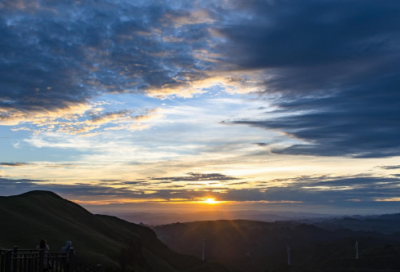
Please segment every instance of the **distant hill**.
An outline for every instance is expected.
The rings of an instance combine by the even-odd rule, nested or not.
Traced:
[[[60,250],[67,240],[71,240],[76,251],[77,256],[85,259],[90,263],[94,264],[101,263],[107,271],[121,271],[120,264],[125,263],[130,269],[125,271],[148,272],[176,272],[181,271],[206,272],[228,272],[229,270],[221,265],[202,261],[195,257],[177,253],[170,249],[157,238],[153,230],[146,227],[124,221],[116,217],[92,214],[77,204],[62,198],[54,193],[46,191],[33,191],[18,196],[0,197],[0,248],[10,248],[16,245],[20,248],[35,248],[38,244],[40,239],[45,238],[52,250]]]
[[[328,219],[322,219],[311,223],[322,228],[331,229],[336,229],[345,228],[354,230],[359,231],[375,231],[387,234],[391,234],[393,233],[400,232],[400,213],[394,214],[388,214],[380,215],[343,217]]]
[[[155,225],[170,224],[178,222],[209,221],[220,220],[246,220],[270,222],[288,220],[313,219],[315,220],[328,217],[322,214],[308,213],[278,212],[273,213],[255,210],[241,210],[235,211],[213,210],[211,211],[195,211],[178,213],[176,212],[163,212],[159,213],[147,212],[121,212],[113,213],[113,215],[130,222],[137,223],[143,222],[147,225]]]
[[[293,222],[262,222],[242,220],[223,220],[215,221],[184,223],[179,223],[154,227],[159,238],[174,250],[200,256],[199,244],[204,237],[206,241],[206,258],[246,272],[273,271],[360,271],[356,269],[373,269],[371,271],[400,271],[400,253],[397,249],[400,243],[400,236],[388,235],[376,232],[354,231],[347,229],[327,230],[315,226]],[[355,240],[359,240],[360,259],[355,260]],[[287,246],[291,247],[291,267],[287,267]]]

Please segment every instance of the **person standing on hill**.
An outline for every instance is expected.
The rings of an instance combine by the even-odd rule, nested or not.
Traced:
[[[48,259],[49,253],[50,248],[45,239],[41,239],[39,246],[36,247],[37,250],[39,250],[43,249],[44,251],[43,263],[43,267],[44,271],[48,271],[48,270],[50,267],[49,262],[50,260]]]
[[[66,256],[66,271],[69,271],[70,263],[70,250],[72,246],[72,242],[71,241],[67,241],[66,244],[66,246],[62,247],[62,249],[61,250],[67,253]]]

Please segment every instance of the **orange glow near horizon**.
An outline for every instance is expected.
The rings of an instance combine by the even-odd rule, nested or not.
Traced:
[[[212,204],[210,205],[219,204],[224,204],[233,202],[231,201],[219,201],[214,198],[201,198],[194,200],[181,199],[177,198],[178,199],[172,199],[168,200],[164,199],[128,199],[106,200],[84,200],[74,199],[69,201],[75,202],[80,205],[88,205],[92,206],[99,205],[125,204],[134,204],[147,203],[170,204]]]

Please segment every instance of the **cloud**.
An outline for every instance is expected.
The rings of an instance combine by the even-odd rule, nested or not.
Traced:
[[[254,143],[254,145],[262,147],[264,146],[268,146],[268,144],[266,143]]]
[[[362,2],[305,0],[301,3],[293,0],[276,2],[256,0],[248,1],[240,0],[231,2],[221,1],[188,2],[179,6],[166,2],[162,4],[150,1],[146,3],[99,1],[95,6],[92,2],[70,3],[64,2],[8,1],[2,3],[0,27],[0,34],[4,41],[0,49],[5,56],[0,63],[0,125],[15,125],[25,123],[48,124],[37,133],[59,130],[66,133],[93,135],[104,130],[139,130],[149,128],[148,124],[129,124],[117,123],[129,117],[131,110],[126,109],[89,116],[96,107],[89,103],[101,95],[122,93],[143,94],[161,98],[171,95],[189,97],[196,93],[203,93],[215,85],[227,92],[254,92],[257,99],[272,103],[275,111],[244,119],[227,120],[225,124],[239,124],[279,131],[298,140],[278,146],[260,142],[273,153],[327,156],[386,157],[400,155],[398,118],[400,77],[397,67],[400,57],[399,46],[400,34],[398,30],[400,5],[397,1],[389,0],[382,4],[370,0]],[[136,122],[151,117],[144,115],[136,117]],[[118,124],[111,127],[99,127],[112,122]],[[25,126],[13,130],[31,129]]]
[[[18,127],[20,128],[16,128],[10,129],[13,131],[31,131],[31,129],[27,127]]]
[[[299,141],[295,144],[285,144],[280,147],[269,147],[272,152],[280,154],[293,154],[325,156],[374,157],[387,157],[400,155],[400,143],[397,139],[400,132],[397,120],[400,115],[399,103],[400,99],[400,73],[396,67],[400,59],[400,32],[396,26],[400,24],[400,19],[397,15],[400,11],[400,3],[396,1],[387,1],[383,4],[372,1],[322,1],[309,0],[300,2],[296,1],[236,1],[227,6],[228,10],[251,15],[241,17],[231,23],[217,26],[214,33],[226,42],[217,45],[217,51],[224,51],[222,58],[228,68],[235,71],[263,71],[263,80],[258,82],[264,90],[258,93],[258,99],[272,102],[276,110],[251,118],[231,120],[227,123],[245,125],[282,132]]]
[[[145,183],[145,181],[124,181],[119,183],[122,185],[136,185]]]
[[[70,168],[78,165],[75,164],[67,163],[56,164],[52,163],[36,163],[16,162],[0,162],[0,167],[27,167],[31,168],[34,167],[38,168],[42,167],[51,168]]]
[[[173,177],[151,178],[151,180],[175,181],[223,181],[238,180],[239,178],[227,176],[222,174],[216,173],[205,174],[201,173],[196,173],[190,172],[185,174],[187,174],[187,176]]]
[[[52,117],[48,116],[42,119],[31,120],[29,121],[25,120],[24,122],[32,122],[33,128],[20,127],[11,129],[14,131],[26,130],[31,131],[36,134],[45,133],[43,132],[50,133],[54,132],[79,135],[84,136],[92,136],[107,130],[119,130],[123,129],[128,130],[142,130],[151,127],[150,122],[165,117],[160,108],[155,108],[151,109],[147,108],[137,108],[129,110],[122,110],[111,112],[104,111],[104,109],[93,103],[89,110],[81,113],[67,116],[56,116]]]
[[[225,13],[212,2],[197,3],[188,2],[178,6],[168,2],[149,1],[145,4],[134,2],[113,2],[107,1],[74,3],[62,1],[31,1],[19,0],[1,2],[0,36],[4,38],[0,48],[4,55],[0,63],[0,125],[13,126],[26,123],[53,125],[66,120],[77,123],[75,128],[68,127],[64,130],[74,133],[87,133],[98,128],[99,123],[121,117],[129,108],[93,120],[94,124],[79,124],[80,119],[95,108],[92,102],[100,96],[125,93],[134,94],[145,94],[153,97],[164,98],[171,95],[191,97],[195,94],[206,92],[206,89],[216,86],[228,92],[245,92],[258,90],[257,83],[252,81],[247,75],[217,68],[221,53],[214,49],[217,41],[209,31],[211,25],[220,25],[223,21],[220,12]],[[18,127],[14,131],[32,129],[27,127]],[[123,130],[130,126],[118,126]]]
[[[24,190],[28,189],[24,186],[26,186],[29,188],[33,188],[37,185],[38,186],[42,186],[37,184],[39,184],[45,182],[47,182],[47,180],[24,179],[16,179],[4,178],[0,178],[0,188],[3,188],[8,189],[8,187],[12,187],[13,189],[17,189],[20,187],[24,189]]]
[[[392,198],[376,199],[376,201],[381,202],[400,202],[400,197],[392,197]]]
[[[400,165],[390,165],[388,166],[380,166],[379,168],[387,170],[393,170],[400,169]]]
[[[58,132],[92,136],[107,130],[142,130],[151,126],[140,122],[163,115],[153,113],[133,115],[133,109],[106,110],[95,113],[100,108],[92,103],[101,96],[126,93],[146,95],[159,98],[173,95],[187,97],[211,91],[213,87],[229,93],[238,92],[252,93],[254,98],[270,106],[261,114],[226,120],[225,124],[245,125],[279,132],[289,137],[279,144],[261,141],[258,146],[277,154],[361,157],[387,157],[400,155],[398,116],[400,112],[400,73],[397,68],[400,59],[399,2],[394,0],[389,0],[382,4],[372,0],[360,1],[333,0],[277,1],[189,1],[178,5],[172,2],[105,1],[72,3],[67,1],[2,1],[0,12],[0,35],[3,39],[0,50],[4,55],[0,62],[0,125],[23,125],[13,130],[32,129],[33,133]],[[32,128],[24,125],[34,124]]]
[[[248,184],[248,182],[238,182],[234,183],[230,183],[229,186],[240,185]]]
[[[62,164],[45,164],[44,166],[48,168],[68,168],[77,166],[76,164],[64,163]],[[36,165],[38,165],[37,163]]]
[[[215,21],[214,14],[212,14],[209,10],[205,9],[197,9],[199,10],[189,11],[180,10],[176,11],[171,11],[165,14],[161,20],[164,24],[169,25],[173,23],[175,27],[181,27],[185,25],[198,24],[211,24]]]
[[[124,119],[128,117],[131,113],[131,111],[129,110],[121,110],[123,111],[111,112],[107,112],[100,114],[92,116],[92,118],[91,119],[86,121],[87,123],[100,124],[104,124],[121,119]]]
[[[0,162],[0,168],[1,166],[12,167],[16,167],[27,166],[31,165],[30,163],[16,162],[9,162],[11,163],[4,162]]]
[[[210,12],[205,9],[196,9],[190,4],[177,9],[166,3],[150,2],[146,4],[108,1],[74,3],[62,1],[21,1],[17,4],[13,1],[4,1],[1,5],[0,35],[3,41],[0,47],[3,57],[0,63],[0,125],[16,125],[22,123],[42,123],[49,120],[68,119],[72,116],[81,116],[92,108],[90,102],[99,96],[106,94],[131,93],[138,94],[190,96],[201,91],[195,84],[202,82],[209,77],[205,71],[211,70],[210,61],[201,61],[192,53],[199,48],[208,49],[209,34],[206,28],[197,26],[212,21]],[[172,46],[170,42],[166,42],[161,38],[178,36],[174,23],[180,24],[182,39],[193,43],[176,43]],[[75,130],[80,133],[91,131],[96,126],[86,126]],[[111,114],[103,118],[112,118]],[[93,119],[99,121],[107,119]]]
[[[183,185],[171,185],[161,189],[148,188],[144,189],[134,182],[124,181],[115,183],[108,181],[104,184],[62,184],[41,180],[0,178],[0,189],[3,195],[17,194],[32,190],[50,190],[70,199],[81,201],[91,201],[96,205],[101,204],[145,202],[169,202],[178,199],[182,202],[189,201],[201,201],[207,198],[214,198],[218,201],[225,201],[239,203],[282,204],[291,206],[296,205],[317,206],[321,207],[344,208],[354,207],[362,209],[367,209],[380,207],[395,208],[398,201],[400,178],[378,177],[364,174],[353,176],[302,176],[265,182],[263,188],[253,188],[235,189],[228,187],[190,189]],[[115,185],[138,185],[139,187],[126,186],[119,188],[111,186],[111,182]]]

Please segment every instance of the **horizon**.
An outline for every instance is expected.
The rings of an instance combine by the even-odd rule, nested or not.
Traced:
[[[0,196],[11,196],[34,190],[52,191],[94,212],[112,213],[123,212],[224,212],[256,210],[266,213],[310,213],[331,215],[382,214],[399,212],[400,192],[400,72],[399,24],[400,1],[390,0],[383,2],[334,0],[278,1],[246,0],[190,1],[55,1],[18,0],[0,2],[0,187]]]
[[[278,223],[290,223],[312,225],[324,224],[325,223],[329,224],[333,220],[340,220],[344,219],[361,220],[357,222],[366,222],[363,220],[381,220],[388,216],[398,216],[400,213],[370,213],[360,214],[338,213],[319,213],[291,211],[267,211],[252,209],[235,210],[219,209],[218,205],[214,205],[214,207],[207,210],[203,209],[146,209],[144,210],[116,208],[109,210],[102,209],[102,205],[96,205],[87,207],[78,205],[80,204],[67,199],[51,191],[35,190],[17,195],[13,195],[4,197],[0,196],[0,200],[11,198],[15,200],[22,197],[30,196],[43,197],[47,195],[54,196],[58,199],[76,204],[94,215],[103,215],[117,217],[125,221],[146,226],[151,228],[155,227],[180,223],[212,222],[225,221],[240,221]]]

